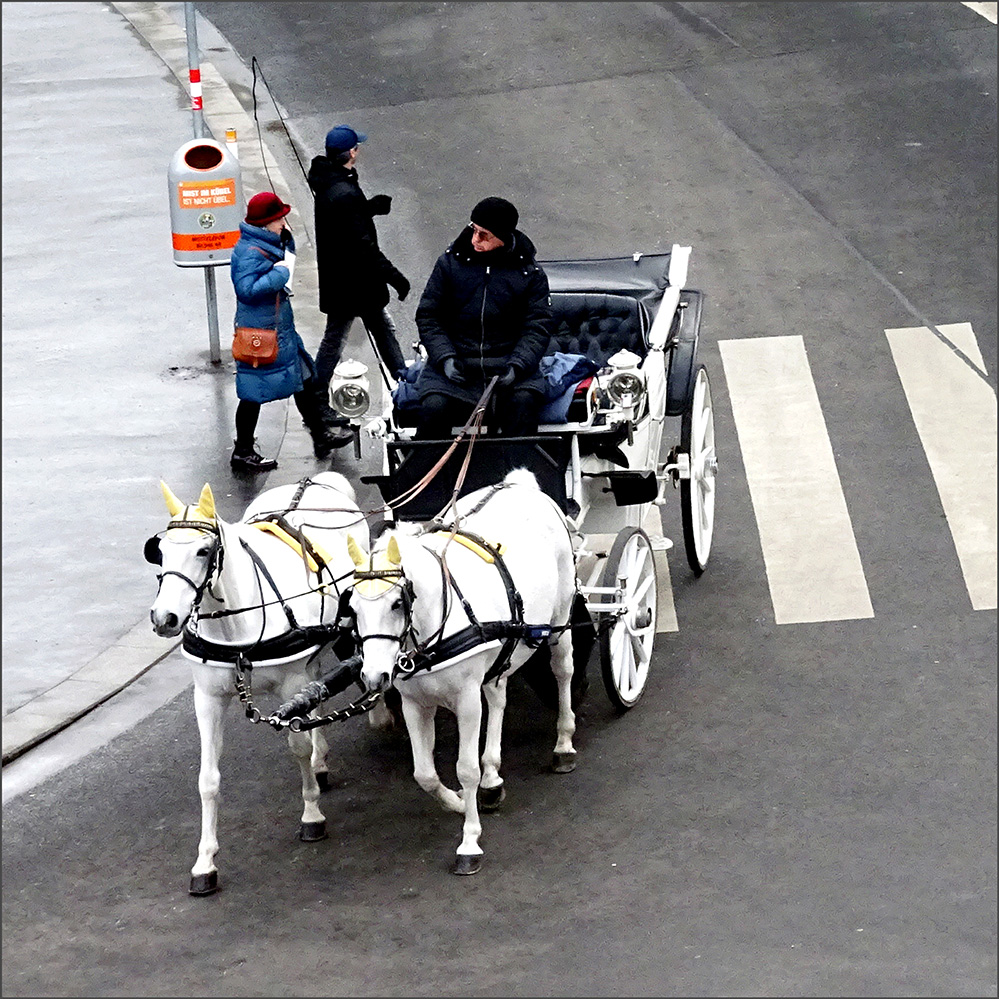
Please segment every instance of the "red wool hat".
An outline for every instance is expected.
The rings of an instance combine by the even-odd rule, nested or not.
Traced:
[[[245,220],[247,224],[258,226],[264,226],[286,216],[291,210],[291,206],[283,203],[273,192],[262,192],[253,196],[249,201]]]

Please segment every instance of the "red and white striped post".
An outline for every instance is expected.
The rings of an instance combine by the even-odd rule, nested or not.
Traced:
[[[194,138],[204,138],[205,130],[203,114],[203,105],[195,6],[193,2],[184,2],[188,54],[191,103],[194,127]]]
[[[195,139],[205,138],[206,134],[203,112],[203,106],[195,7],[193,2],[185,2],[184,5],[189,67],[191,106]],[[217,300],[214,267],[205,265],[204,271],[210,342],[210,359],[212,364],[221,364]]]

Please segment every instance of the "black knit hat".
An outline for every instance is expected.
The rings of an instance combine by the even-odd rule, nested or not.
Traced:
[[[504,199],[497,197],[487,197],[479,202],[472,211],[470,218],[473,223],[487,230],[508,245],[511,240],[519,219],[519,214],[514,205]]]

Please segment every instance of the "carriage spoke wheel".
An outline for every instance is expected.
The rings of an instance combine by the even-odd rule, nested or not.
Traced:
[[[681,512],[685,547],[688,562],[695,575],[701,575],[707,566],[713,534],[717,464],[715,445],[714,422],[709,381],[705,367],[701,364],[696,370],[690,404],[682,415],[680,450],[690,457],[690,479],[680,479]]]
[[[657,573],[650,540],[642,528],[626,528],[619,533],[608,556],[601,580],[601,587],[612,587],[620,592],[617,598],[604,597],[618,608],[610,619],[603,621],[600,631],[600,653],[603,679],[610,700],[619,710],[626,710],[634,706],[641,696],[647,679],[655,634],[657,610]]]

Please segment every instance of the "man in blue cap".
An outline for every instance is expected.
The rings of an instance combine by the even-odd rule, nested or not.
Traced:
[[[325,141],[325,155],[314,157],[307,179],[315,196],[315,226],[319,288],[319,308],[327,317],[327,326],[315,359],[320,383],[328,386],[354,318],[359,318],[376,343],[379,354],[390,374],[398,380],[406,367],[396,336],[396,328],[388,309],[389,285],[395,289],[401,302],[408,295],[411,284],[380,250],[373,216],[389,214],[392,197],[382,194],[367,198],[360,188],[356,166],[360,146],[368,136],[343,123],[328,131]]]

